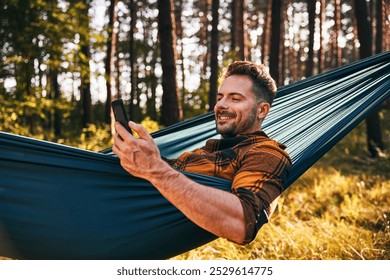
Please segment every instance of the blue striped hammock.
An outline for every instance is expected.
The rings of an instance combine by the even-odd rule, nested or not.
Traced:
[[[111,153],[98,153],[16,135],[0,132],[0,255],[20,259],[167,259],[214,240],[215,236],[195,225],[165,199],[150,183],[130,175],[122,169],[116,156]],[[288,146],[293,163],[291,175],[285,185],[287,188],[350,131],[386,100],[390,93],[390,52],[386,52],[280,88],[272,109],[263,126],[267,134]],[[164,157],[174,157],[183,152],[203,145],[206,140],[216,135],[213,115],[209,113],[169,127],[152,134]],[[228,191],[231,183],[222,179],[190,173],[185,175],[200,183]]]

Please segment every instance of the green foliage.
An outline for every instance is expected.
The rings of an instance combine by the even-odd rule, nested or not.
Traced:
[[[113,143],[109,125],[100,124],[102,125],[89,124],[88,127],[84,128],[79,136],[68,139],[63,138],[58,141],[59,143],[80,148],[83,149],[93,151],[99,151],[112,146]]]
[[[20,103],[6,95],[0,94],[0,104],[2,104],[0,107],[0,131],[3,131],[23,135],[28,135],[29,133],[28,127],[21,122],[20,118],[20,114],[22,110],[17,104]]]
[[[209,84],[204,80],[202,80],[200,86],[195,90],[191,92],[186,91],[184,95],[183,115],[184,119],[188,119],[202,114],[207,112],[209,108],[208,107],[208,100]]]
[[[141,123],[141,125],[145,127],[149,134],[150,133],[151,133],[159,130],[160,128],[159,124],[155,121],[153,119],[152,121],[150,117],[146,117]]]

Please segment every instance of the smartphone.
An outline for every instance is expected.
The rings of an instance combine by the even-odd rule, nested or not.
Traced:
[[[128,125],[129,120],[128,119],[123,101],[122,99],[119,99],[112,101],[111,104],[115,118],[115,120],[119,122],[121,125],[127,129],[127,131],[133,134],[132,131]]]

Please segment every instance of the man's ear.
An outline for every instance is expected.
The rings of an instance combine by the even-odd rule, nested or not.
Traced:
[[[270,110],[270,104],[266,102],[262,102],[258,104],[257,115],[259,119],[264,119],[268,114]]]

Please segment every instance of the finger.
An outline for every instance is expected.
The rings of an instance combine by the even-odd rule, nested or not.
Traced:
[[[131,121],[129,121],[129,124],[130,128],[134,130],[138,134],[141,139],[148,140],[152,139],[152,138],[147,131],[143,126],[135,123]]]
[[[117,155],[119,158],[120,154],[120,150],[116,144],[115,143],[112,147],[112,149],[113,153]]]
[[[114,144],[114,145],[118,146],[122,145],[123,140],[119,134],[117,133],[116,133],[113,138]]]
[[[122,157],[124,149],[125,149],[125,145],[123,141],[119,135],[117,133],[114,137],[114,143],[112,147],[112,151],[120,158]]]
[[[118,135],[124,140],[129,139],[129,137],[131,138],[132,136],[127,130],[126,128],[122,126],[119,122],[115,122],[115,130],[116,130]]]

